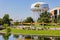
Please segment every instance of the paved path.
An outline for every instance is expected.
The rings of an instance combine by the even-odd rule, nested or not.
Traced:
[[[51,30],[60,30],[60,28],[48,28]]]

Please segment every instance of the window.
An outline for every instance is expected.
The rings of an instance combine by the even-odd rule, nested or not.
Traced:
[[[54,15],[57,15],[57,10],[54,10]]]
[[[57,18],[57,10],[54,10],[54,14],[56,20]]]

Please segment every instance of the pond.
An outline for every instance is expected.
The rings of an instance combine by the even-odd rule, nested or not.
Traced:
[[[30,35],[14,35],[12,34],[8,36],[3,35],[5,34],[0,34],[0,40],[60,40],[60,37],[46,37],[42,36]]]

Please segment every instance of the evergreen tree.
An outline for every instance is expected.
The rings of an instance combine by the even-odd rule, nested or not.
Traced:
[[[51,22],[50,19],[50,14],[46,11],[40,14],[40,18],[38,18],[38,22],[42,22],[47,23]]]

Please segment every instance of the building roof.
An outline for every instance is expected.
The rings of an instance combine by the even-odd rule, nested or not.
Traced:
[[[56,6],[58,7],[55,7],[49,11],[51,12],[51,11],[60,9],[60,6]]]

